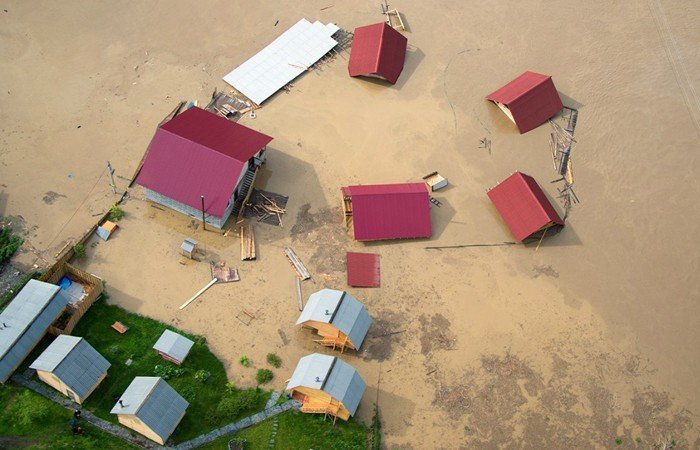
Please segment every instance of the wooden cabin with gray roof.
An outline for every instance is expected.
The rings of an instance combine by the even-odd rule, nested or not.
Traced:
[[[59,286],[36,280],[30,280],[20,291],[0,315],[0,383],[5,383],[16,369],[42,339],[53,322],[63,313],[69,300]]]
[[[181,396],[165,381],[159,377],[146,377],[140,376],[134,378],[111,411],[112,414],[116,414],[120,423],[134,430],[157,443],[164,445],[179,423],[184,416],[189,403]]]
[[[314,341],[322,345],[343,351],[347,347],[358,350],[364,340],[371,324],[371,318],[365,306],[351,295],[344,291],[329,289],[324,289],[311,294],[305,306],[296,323],[302,327],[315,329],[322,338]]]
[[[302,403],[301,412],[306,413],[312,413],[328,415],[346,420],[355,415],[366,387],[366,383],[354,368],[337,357],[315,353],[301,358],[287,385],[286,389],[294,399]]]
[[[111,364],[83,338],[69,335],[59,335],[29,367],[37,371],[37,375],[41,380],[77,403],[82,404],[85,400],[99,385],[106,376]]]

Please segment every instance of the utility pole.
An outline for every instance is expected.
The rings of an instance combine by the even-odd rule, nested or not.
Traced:
[[[114,194],[116,194],[116,186],[114,180],[114,174],[115,170],[112,168],[111,163],[107,160],[107,165],[108,171],[110,178],[110,187],[111,187]]]
[[[204,204],[204,195],[201,195],[201,206],[202,218],[203,230],[206,231],[205,213]]]

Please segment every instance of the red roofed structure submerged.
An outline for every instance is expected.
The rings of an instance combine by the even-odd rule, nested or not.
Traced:
[[[136,182],[145,188],[145,198],[196,218],[202,218],[202,195],[207,223],[221,229],[237,203],[241,203],[247,194],[259,166],[264,160],[264,149],[273,138],[194,106],[159,127],[149,146],[145,160]]]
[[[516,172],[509,177],[488,191],[487,194],[514,236],[517,240],[525,243],[540,239],[547,235],[553,235],[560,231],[564,225],[564,221],[560,217],[538,184],[531,176]]]
[[[397,239],[424,238],[431,237],[432,231],[429,194],[424,183],[407,183],[402,184],[367,185],[349,186],[341,188],[343,196],[343,208],[346,219],[346,226],[352,221],[355,240],[366,241]]]
[[[386,23],[382,22],[376,24],[355,28],[350,56],[348,70],[351,77],[370,76],[381,78],[392,84],[396,83],[403,69],[407,46],[407,38]]]
[[[536,128],[561,111],[563,107],[562,102],[552,80],[551,76],[530,72],[526,72],[485,98],[497,104],[503,111],[516,125],[521,134]]]

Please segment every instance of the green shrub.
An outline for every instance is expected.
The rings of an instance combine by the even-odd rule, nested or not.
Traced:
[[[254,390],[248,389],[232,394],[227,395],[223,397],[217,406],[216,413],[220,418],[235,418],[243,412],[255,406],[257,401],[258,396]]]
[[[182,375],[186,372],[186,369],[181,368],[170,365],[159,365],[154,366],[154,372],[155,376],[161,377],[165,380],[168,380],[172,378],[178,377]],[[195,376],[196,379],[196,373]]]
[[[83,244],[82,243],[78,243],[73,246],[73,247],[75,254],[75,256],[79,259],[84,259],[86,256],[86,252]]]
[[[195,380],[200,381],[198,382],[204,383],[208,380],[211,375],[211,373],[203,369],[201,369],[196,372],[195,372],[194,376]]]
[[[282,363],[281,359],[277,354],[273,353],[269,353],[268,355],[267,353],[267,362],[272,366],[276,368],[280,367]]]
[[[114,222],[121,220],[124,217],[125,213],[118,205],[113,205],[110,209],[107,216],[107,219]]]
[[[274,375],[272,371],[268,369],[259,369],[256,374],[256,381],[260,384],[264,384],[270,382],[274,377]]]
[[[245,367],[249,367],[250,365],[250,361],[248,357],[244,355],[239,359],[240,364]]]
[[[23,244],[24,240],[20,237],[12,233],[11,229],[8,226],[0,230],[0,263],[10,259],[21,245]]]

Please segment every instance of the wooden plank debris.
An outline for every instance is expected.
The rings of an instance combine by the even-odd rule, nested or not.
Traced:
[[[256,258],[255,244],[253,226],[251,225],[244,225],[240,227],[241,258],[241,260],[255,260]]]
[[[301,288],[301,280],[297,277],[296,279],[295,277],[296,290],[298,305],[299,311],[302,311],[303,309],[302,291]]]
[[[195,300],[209,288],[215,284],[218,280],[214,277],[208,284],[201,289],[187,301],[180,306],[179,309],[182,310]]]
[[[295,253],[294,250],[288,247],[285,247],[284,252],[288,259],[295,269],[299,277],[302,281],[311,278],[310,274],[303,264],[299,259]]]
[[[116,321],[115,323],[110,326],[121,334],[123,334],[127,332],[129,328],[129,327],[125,325],[120,322]]]

